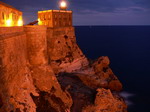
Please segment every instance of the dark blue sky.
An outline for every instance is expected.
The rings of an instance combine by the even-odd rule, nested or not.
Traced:
[[[69,5],[69,9],[74,11],[74,16],[73,21],[74,19],[74,25],[150,25],[150,0],[68,0]],[[1,0],[1,1],[11,5],[24,12],[24,22],[27,23],[36,20],[37,16],[37,11],[42,10],[54,9],[58,9],[58,6],[59,0]]]

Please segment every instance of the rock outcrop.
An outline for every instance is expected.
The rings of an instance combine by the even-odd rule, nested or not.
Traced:
[[[84,108],[83,111],[84,112],[124,112],[128,111],[125,109],[127,108],[122,98],[116,94],[114,94],[108,89],[109,90],[103,89],[97,89],[97,92],[95,100],[93,105],[90,105]]]
[[[127,107],[122,97],[120,97],[118,93],[122,90],[122,84],[114,74],[109,66],[110,62],[108,57],[99,57],[96,61],[92,62],[88,60],[77,45],[73,27],[59,28],[48,28],[45,26],[26,26],[24,27],[0,28],[0,32],[4,32],[0,34],[0,112],[127,112]]]
[[[72,99],[70,95],[67,91],[63,91],[54,74],[53,71],[50,66],[40,66],[38,67],[32,67],[31,69],[32,73],[31,74],[33,79],[33,83],[36,88],[36,92],[37,91],[39,95],[38,96],[32,95],[31,95],[37,107],[36,110],[38,112],[65,112],[69,111],[72,105]]]
[[[78,71],[76,72],[78,72],[77,76],[81,79],[83,83],[87,85],[89,87],[95,89],[99,88],[103,88],[110,89],[114,91],[121,91],[122,89],[122,85],[118,79],[114,74],[110,68],[109,65],[110,61],[109,61],[108,57],[101,57],[99,58],[95,61],[96,62],[91,63],[86,67],[85,68]],[[78,73],[82,72],[81,73],[81,74]],[[90,69],[90,73],[89,71]]]

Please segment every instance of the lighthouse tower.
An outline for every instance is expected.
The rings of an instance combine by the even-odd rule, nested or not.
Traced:
[[[67,10],[67,2],[65,1],[61,1],[59,5],[60,5],[60,10],[50,10],[38,11],[38,25],[46,25],[46,26],[54,28],[59,27],[67,27],[72,26],[72,11]]]

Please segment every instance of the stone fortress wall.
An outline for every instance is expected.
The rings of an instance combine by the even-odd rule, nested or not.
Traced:
[[[46,26],[41,26],[37,25],[33,26],[27,25],[28,26],[16,27],[0,27],[0,61],[1,65],[3,62],[3,66],[10,62],[14,63],[19,62],[23,62],[23,60],[27,60],[30,64],[34,65],[38,65],[47,64],[48,62],[48,54],[51,54],[50,52],[48,53],[48,49],[50,48],[49,44],[52,44],[53,40],[59,40],[58,38],[64,38],[65,36],[71,38],[75,39],[75,36],[74,27],[70,27],[54,28],[50,28]],[[16,60],[11,60],[12,57],[12,59],[16,58]],[[60,40],[61,43],[61,39]]]
[[[50,63],[48,64],[48,59],[50,58],[48,54],[48,48],[53,46],[47,46],[48,41],[47,40],[51,41],[51,43],[53,43],[52,39],[57,38],[57,34],[51,33],[54,32],[62,31],[61,34],[63,37],[69,33],[66,32],[72,32],[72,34],[74,34],[73,29],[74,28],[67,28],[69,27],[64,28],[54,29],[47,28],[46,26],[30,26],[26,25],[28,26],[12,27],[0,27],[0,95],[3,99],[1,102],[5,104],[6,107],[1,108],[1,104],[0,107],[0,111],[4,109],[2,108],[7,108],[6,112],[8,112],[14,108],[9,104],[16,105],[20,108],[19,106],[20,106],[19,102],[22,102],[28,105],[30,107],[25,107],[28,108],[30,112],[31,110],[32,112],[36,108],[34,103],[29,93],[34,93],[35,89],[35,88],[31,86],[33,81],[32,80],[30,72],[30,66],[34,67],[38,70],[39,66],[44,66],[48,65],[49,67],[50,69]],[[48,67],[45,67],[43,71],[42,76],[39,78],[44,77],[54,77],[53,74],[53,70],[50,76],[45,76],[46,71],[44,71]],[[44,79],[38,82],[38,85],[42,81],[48,82],[48,84],[46,83],[42,83],[45,85],[51,85],[51,80],[47,81],[50,78]],[[25,102],[17,98],[28,99],[27,102]],[[32,74],[34,78],[38,76],[39,75],[34,75]],[[47,35],[52,35],[48,37]],[[48,72],[49,74],[51,68]],[[6,93],[7,94],[2,94],[2,93]],[[75,35],[70,36],[72,37]],[[52,48],[51,51],[53,50]],[[34,69],[33,70],[35,73]]]
[[[47,42],[46,33],[47,27],[45,26],[25,26],[24,29],[26,34],[27,46],[27,51],[28,57],[30,64],[35,65],[40,65],[47,64]]]
[[[14,67],[14,68],[19,70],[21,66],[24,66],[27,62],[26,63],[27,58],[26,43],[26,33],[25,35],[24,28],[22,27],[0,27],[0,58],[1,62],[0,60],[2,66],[9,69],[10,68]]]
[[[27,65],[28,61],[27,58],[26,35],[23,27],[0,27],[0,93],[2,98],[7,99],[6,103],[3,99],[3,101],[6,105],[8,109],[9,109],[13,108],[9,104],[10,100],[14,98],[10,98],[10,96],[19,96],[19,94],[21,95],[18,89],[17,89],[20,85],[24,83],[25,78],[21,78],[24,77],[25,77],[27,72]],[[9,111],[7,110],[5,110],[5,112]],[[7,94],[2,94],[2,93],[6,93]],[[17,86],[16,84],[17,81]]]

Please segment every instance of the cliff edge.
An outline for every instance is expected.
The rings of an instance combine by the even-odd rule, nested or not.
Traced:
[[[108,57],[104,56],[99,58],[95,61],[89,61],[77,45],[75,36],[74,27],[51,28],[44,26],[26,26],[22,27],[0,27],[0,112],[127,112],[127,107],[125,103],[123,98],[119,96],[119,93],[122,89],[122,84],[114,74],[109,66],[110,62]]]

